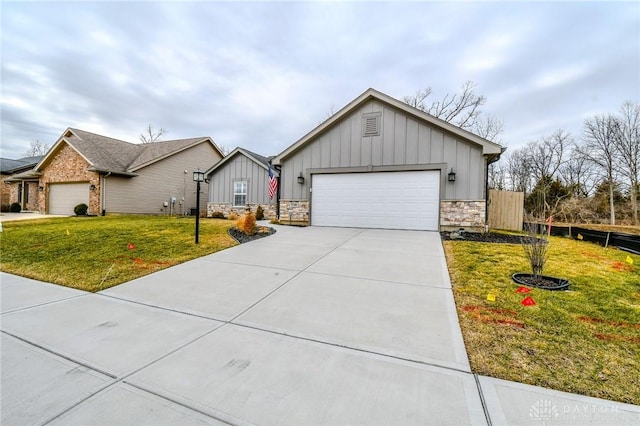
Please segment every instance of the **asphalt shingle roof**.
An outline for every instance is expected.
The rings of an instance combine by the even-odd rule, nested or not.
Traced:
[[[90,162],[94,169],[105,172],[122,173],[130,174],[139,168],[182,150],[199,141],[203,141],[206,137],[183,139],[157,142],[146,144],[136,144],[76,129],[70,128],[73,135],[64,138]]]
[[[0,158],[0,173],[10,174],[22,169],[31,168],[38,164],[43,157],[44,156],[34,156],[32,157],[25,157],[18,159],[14,159]]]

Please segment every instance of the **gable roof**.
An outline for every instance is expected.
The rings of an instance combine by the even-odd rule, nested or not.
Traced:
[[[272,157],[265,157],[261,155],[240,147],[237,147],[221,160],[205,172],[207,176],[214,172],[233,158],[238,155],[243,155],[253,161],[260,166],[266,170],[268,170],[270,161]],[[272,171],[277,174],[275,170]]]
[[[222,157],[221,152],[210,137],[204,137],[157,142],[146,144],[136,144],[72,128],[68,128],[35,168],[39,170],[53,157],[63,143],[67,144],[72,148],[90,164],[90,170],[99,172],[110,173],[128,176],[135,176],[135,171],[203,142],[209,142]]]
[[[359,96],[286,149],[282,152],[273,158],[272,162],[277,165],[281,164],[281,161],[293,153],[351,113],[370,100],[374,100],[400,110],[404,112],[408,115],[454,134],[465,140],[481,146],[484,155],[492,156],[499,156],[504,151],[503,147],[499,145],[443,120],[437,118],[390,96],[371,88],[369,88]]]
[[[34,156],[30,157],[25,157],[18,159],[0,158],[0,173],[5,174],[12,174],[25,169],[29,169],[34,167],[41,160],[43,156]]]

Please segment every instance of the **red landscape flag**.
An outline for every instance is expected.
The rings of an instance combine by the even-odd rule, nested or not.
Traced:
[[[518,293],[529,293],[530,291],[530,289],[526,287],[522,286],[521,286],[515,291]]]
[[[524,306],[532,306],[536,305],[536,303],[531,296],[527,296],[526,298],[522,300],[521,304]]]
[[[269,190],[269,195],[270,199],[273,199],[273,195],[276,193],[278,185],[277,179],[273,172],[270,163],[268,172],[269,176],[268,186]]]

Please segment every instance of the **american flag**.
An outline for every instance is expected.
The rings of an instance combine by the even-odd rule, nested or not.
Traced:
[[[273,171],[270,164],[269,165],[268,173],[269,175],[269,180],[268,184],[269,190],[269,195],[270,199],[273,199],[273,196],[276,192],[278,185],[277,179],[273,172]]]

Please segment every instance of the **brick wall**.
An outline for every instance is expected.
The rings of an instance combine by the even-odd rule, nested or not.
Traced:
[[[41,176],[39,185],[44,187],[44,191],[39,192],[39,205],[40,211],[44,213],[48,211],[48,205],[49,183],[60,183],[87,182],[95,186],[95,190],[90,191],[88,214],[100,214],[100,178],[99,173],[87,170],[89,166],[88,162],[78,154],[75,150],[65,143],[63,143],[55,155],[42,171],[43,175]]]
[[[483,228],[485,224],[485,200],[444,200],[440,202],[440,225],[443,227],[460,227]]]
[[[11,190],[12,184],[5,182],[5,179],[11,176],[2,175],[1,179],[0,188],[0,205],[5,206],[5,207],[9,205],[13,202],[11,196]]]

